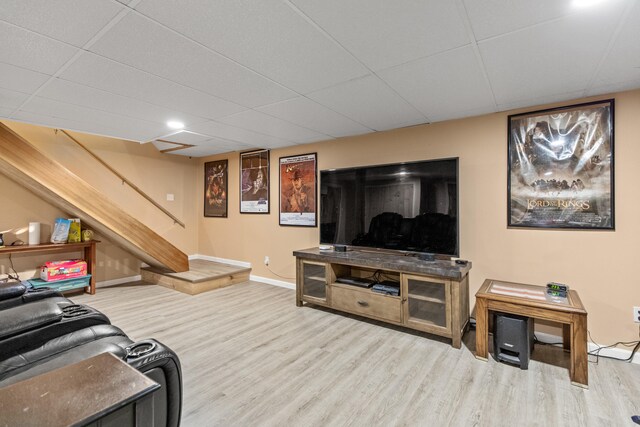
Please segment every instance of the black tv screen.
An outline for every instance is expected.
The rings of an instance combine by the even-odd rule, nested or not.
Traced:
[[[322,244],[340,244],[360,247],[440,254],[454,256],[459,256],[458,240],[458,158],[340,169],[322,170],[320,177],[320,240]]]

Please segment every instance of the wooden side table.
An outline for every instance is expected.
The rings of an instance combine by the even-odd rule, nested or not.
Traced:
[[[95,270],[96,264],[96,244],[100,242],[96,240],[89,241],[74,243],[67,243],[57,244],[49,243],[34,245],[6,246],[0,249],[0,255],[16,253],[56,252],[75,252],[82,251],[83,257],[87,264],[87,273],[91,274],[90,283],[84,290],[92,295],[96,292]]]
[[[152,422],[136,415],[152,410],[152,401],[145,398],[161,386],[110,353],[103,353],[97,356],[0,388],[0,425],[9,427],[30,425],[41,426],[119,425],[123,427],[123,420],[137,421],[125,425],[151,426]]]
[[[587,320],[587,313],[576,291],[570,290],[566,299],[554,299],[546,296],[546,287],[487,279],[476,294],[476,357],[486,361],[488,354],[488,316],[491,311],[507,313],[556,322],[563,324],[563,347],[571,353],[570,376],[573,385],[588,388]]]

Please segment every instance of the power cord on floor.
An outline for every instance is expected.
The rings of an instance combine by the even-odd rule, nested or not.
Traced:
[[[602,346],[596,343],[591,336],[590,330],[588,333],[589,339],[597,348],[589,352],[588,351],[588,355],[595,356],[597,361],[591,363],[598,364],[600,357],[610,359],[622,361],[626,362],[630,362],[634,359],[635,354],[640,348],[640,340],[625,342],[617,342],[613,344],[605,346]],[[601,350],[618,347],[616,346],[621,345],[628,347],[633,347],[630,356],[627,358],[621,358],[612,356],[608,356],[600,355]],[[639,328],[639,337],[640,335],[640,326]]]
[[[297,278],[295,277],[291,277],[283,276],[273,271],[269,266],[270,265],[266,265],[266,268],[273,274],[279,277],[285,279],[294,280]]]

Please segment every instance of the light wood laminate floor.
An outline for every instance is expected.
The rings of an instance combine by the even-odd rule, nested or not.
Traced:
[[[589,390],[570,385],[568,368],[569,356],[558,348],[537,345],[527,371],[490,360],[486,362],[476,360],[472,352],[476,341],[473,333],[466,333],[462,349],[456,350],[445,340],[319,309],[295,306],[294,291],[255,282],[248,282],[193,296],[186,295],[157,285],[134,284],[98,289],[97,294],[72,297],[74,301],[88,304],[102,311],[133,339],[156,338],[176,351],[182,362],[184,387],[183,426],[614,426],[632,426],[631,415],[640,414],[640,366],[604,359],[589,366]]]

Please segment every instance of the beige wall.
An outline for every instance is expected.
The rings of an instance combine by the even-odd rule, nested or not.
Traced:
[[[485,277],[541,284],[551,280],[567,283],[579,292],[589,313],[589,328],[597,341],[607,343],[637,339],[638,327],[631,320],[631,306],[640,304],[640,288],[636,283],[634,264],[640,233],[640,203],[636,183],[640,174],[636,159],[640,158],[635,125],[640,113],[640,91],[614,94],[616,105],[615,116],[616,232],[506,229],[506,118],[509,112],[277,150],[271,151],[271,213],[267,215],[239,215],[239,188],[238,153],[195,160],[158,153],[153,146],[80,134],[73,134],[188,225],[182,229],[126,187],[62,136],[49,129],[15,123],[7,123],[16,131],[95,186],[116,202],[188,254],[197,253],[253,263],[253,275],[294,282],[294,250],[318,245],[318,228],[279,227],[278,222],[278,157],[317,151],[319,169],[452,157],[460,157],[460,256],[473,262],[471,273],[471,294],[475,294]],[[0,174],[0,232],[9,230],[8,241],[16,236],[26,241],[25,227],[31,220],[51,224],[56,216],[66,215]],[[203,218],[203,162],[222,158],[229,158],[229,218]],[[139,261],[106,241],[99,245],[97,274],[100,281],[130,276],[139,273]],[[32,275],[33,266],[51,257],[21,256],[13,257],[16,269]],[[8,260],[4,256],[0,260],[0,274],[7,274]],[[271,258],[271,272],[262,264],[265,254]],[[166,192],[175,194],[176,202],[166,202]]]
[[[229,216],[225,219],[200,217],[198,249],[201,254],[251,262],[254,275],[293,282],[295,274],[293,250],[317,246],[319,241],[318,229],[283,227],[278,226],[278,187],[277,164],[280,156],[318,152],[319,171],[323,169],[459,156],[460,182],[460,257],[472,261],[470,294],[474,295],[486,277],[526,283],[543,284],[551,280],[566,283],[578,291],[589,313],[589,328],[595,340],[607,343],[637,339],[639,327],[632,322],[632,305],[640,305],[640,288],[635,272],[640,225],[640,199],[638,193],[640,146],[637,140],[637,119],[640,115],[640,91],[615,94],[615,190],[616,228],[615,232],[508,229],[506,225],[507,145],[507,116],[515,111],[484,116],[276,150],[271,151],[271,213],[267,215],[239,214],[239,187],[238,154],[200,159],[199,186],[202,193],[203,169],[202,164],[206,161],[229,158]],[[271,258],[271,272],[262,264],[265,254]],[[203,202],[199,199],[199,212]]]
[[[186,225],[186,229],[181,227],[129,187],[59,131],[56,135],[53,129],[14,122],[4,122],[17,133],[100,191],[109,199],[187,254],[197,253],[197,237],[198,216],[195,210],[198,173],[197,161],[181,156],[170,156],[159,153],[153,145],[76,133],[71,133],[74,137],[158,202]],[[0,175],[0,198],[1,202],[0,231],[8,231],[7,242],[11,242],[18,238],[26,242],[28,238],[26,228],[29,222],[35,221],[43,223],[43,239],[49,239],[51,225],[57,216],[70,217],[67,213],[62,212],[16,184],[4,175]],[[119,279],[139,274],[140,261],[101,236],[96,237],[103,242],[98,245],[96,279],[100,281]],[[47,260],[69,258],[68,254],[47,255],[42,256],[22,255],[13,257],[15,269],[22,273],[21,277],[32,277],[36,266]],[[0,275],[4,275],[9,267],[7,258],[3,256],[0,260]],[[166,201],[166,193],[174,194],[175,202]]]

